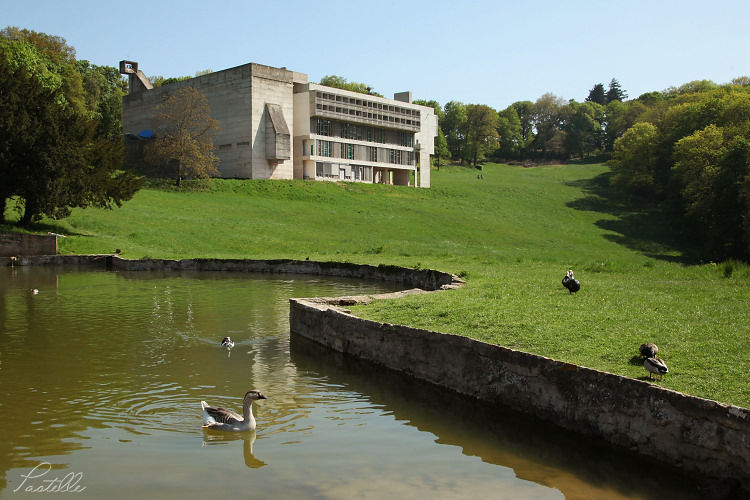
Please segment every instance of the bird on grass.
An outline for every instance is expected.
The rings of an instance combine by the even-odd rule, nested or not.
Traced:
[[[661,380],[664,374],[668,373],[668,368],[666,364],[662,359],[654,357],[647,357],[644,362],[644,369],[649,372],[649,379],[652,380],[652,373],[659,376],[658,380]]]
[[[573,270],[571,269],[567,271],[565,276],[562,280],[562,285],[569,290],[569,293],[574,293],[580,290],[580,281],[574,278]]]
[[[639,351],[642,357],[647,358],[654,358],[658,357],[657,354],[659,350],[657,346],[653,343],[644,343],[639,346]]]
[[[222,408],[215,408],[208,405],[205,401],[201,401],[201,406],[203,410],[203,427],[209,429],[234,432],[254,430],[256,427],[256,421],[252,412],[252,405],[255,400],[268,399],[258,390],[250,390],[245,395],[243,401],[243,415],[241,416],[233,411]]]
[[[224,348],[230,349],[234,347],[235,343],[231,339],[231,338],[227,336],[222,339],[221,343],[221,347],[226,347]]]

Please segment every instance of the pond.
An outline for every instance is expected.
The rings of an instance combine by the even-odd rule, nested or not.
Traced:
[[[533,421],[481,405],[446,391],[325,349],[289,333],[287,300],[291,297],[346,295],[392,291],[395,285],[334,278],[240,273],[112,272],[56,267],[0,268],[0,490],[0,498],[37,498],[42,490],[71,492],[82,498],[274,498],[297,499],[400,498],[617,499],[698,498],[695,487],[675,472],[634,457],[622,455]],[[254,404],[258,430],[241,433],[210,432],[202,429],[200,400],[241,412],[242,395],[255,387],[269,398]],[[227,335],[237,342],[232,350],[220,348],[220,340]]]

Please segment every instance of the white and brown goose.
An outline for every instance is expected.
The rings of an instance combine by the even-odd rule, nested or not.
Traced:
[[[258,390],[250,390],[245,395],[243,401],[243,415],[241,416],[233,411],[222,408],[215,408],[208,405],[205,401],[201,401],[201,405],[203,410],[203,427],[205,428],[232,432],[254,430],[256,427],[256,421],[252,412],[252,405],[254,401],[262,399],[268,399]]]

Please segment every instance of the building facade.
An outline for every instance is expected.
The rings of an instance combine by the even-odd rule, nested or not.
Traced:
[[[437,134],[437,118],[432,108],[413,104],[410,92],[399,93],[389,99],[309,83],[303,73],[251,63],[154,88],[134,61],[120,61],[120,72],[129,76],[129,94],[123,97],[123,128],[127,138],[147,137],[152,129],[156,106],[168,95],[183,87],[193,87],[206,97],[213,117],[219,121],[220,129],[213,137],[219,162],[220,176],[229,178],[330,180],[430,187],[429,160],[434,151],[434,138]]]

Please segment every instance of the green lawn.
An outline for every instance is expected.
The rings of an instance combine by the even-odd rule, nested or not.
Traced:
[[[214,180],[208,190],[175,191],[170,187],[144,189],[119,210],[76,210],[66,221],[46,221],[37,229],[67,234],[59,240],[61,253],[111,253],[118,247],[125,258],[157,257],[286,258],[344,261],[440,269],[465,276],[469,283],[461,290],[375,303],[355,308],[360,316],[459,334],[635,378],[647,376],[636,356],[640,342],[657,342],[670,369],[661,386],[750,408],[750,386],[744,379],[750,357],[750,269],[742,263],[697,264],[691,249],[656,212],[612,197],[607,183],[608,169],[601,165],[575,165],[526,168],[486,164],[482,179],[470,168],[444,167],[432,173],[432,189],[295,181],[244,181]],[[559,283],[568,267],[572,267],[583,286],[578,294],[570,295]]]

